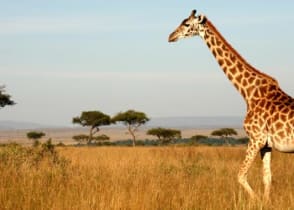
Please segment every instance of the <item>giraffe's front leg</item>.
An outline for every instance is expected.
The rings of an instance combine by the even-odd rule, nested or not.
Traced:
[[[270,190],[271,184],[271,170],[270,166],[271,160],[271,154],[272,150],[271,148],[266,146],[267,147],[262,148],[261,151],[261,156],[263,163],[263,176],[264,190],[264,201],[267,202],[269,201]]]
[[[238,174],[238,180],[239,182],[249,194],[251,198],[256,198],[256,196],[254,192],[249,184],[247,180],[247,175],[248,171],[254,160],[257,154],[260,150],[260,147],[257,145],[250,142],[247,149],[245,159],[242,164]]]

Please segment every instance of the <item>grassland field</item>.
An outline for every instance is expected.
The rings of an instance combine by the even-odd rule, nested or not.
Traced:
[[[58,210],[79,209],[97,209],[160,210],[171,209],[176,210],[209,209],[213,210],[224,209],[294,209],[294,156],[290,154],[284,154],[273,152],[272,168],[273,174],[273,184],[270,204],[265,204],[260,201],[251,201],[237,182],[237,175],[238,169],[244,157],[246,147],[207,147],[203,146],[183,147],[168,146],[164,147],[85,147],[81,148],[73,147],[66,147],[56,148],[57,152],[53,155],[36,152],[28,147],[18,147],[12,146],[0,148],[0,209],[54,209]],[[254,189],[260,197],[263,189],[260,158],[257,158],[250,171],[248,179]]]

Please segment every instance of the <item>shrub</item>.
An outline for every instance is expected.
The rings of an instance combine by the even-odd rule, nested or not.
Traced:
[[[42,165],[44,164],[50,167],[60,167],[62,168],[69,163],[67,160],[62,157],[60,157],[52,144],[50,139],[39,147],[34,147],[32,148],[28,147],[24,147],[18,144],[14,143],[8,145],[0,149],[0,166],[11,167],[15,166],[17,169],[20,168],[26,167],[38,169]]]
[[[237,139],[237,142],[240,144],[248,144],[249,140],[249,138],[247,137],[244,137]]]
[[[207,136],[203,135],[195,135],[190,138],[191,140],[190,144],[192,145],[196,144],[200,144],[199,143],[200,140],[204,140],[208,138]]]
[[[67,146],[62,142],[58,142],[60,143],[56,144],[57,147],[62,147]]]

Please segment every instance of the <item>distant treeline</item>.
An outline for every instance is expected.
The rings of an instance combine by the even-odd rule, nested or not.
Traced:
[[[232,146],[245,145],[247,144],[249,140],[247,137],[239,138],[235,138],[231,137],[231,138],[224,139],[216,138],[201,138],[196,140],[191,138],[177,139],[171,142],[164,144],[161,143],[157,140],[148,140],[150,139],[142,140],[137,140],[137,146],[166,146],[170,145],[179,146],[199,146],[203,145],[210,146],[223,146],[228,145]],[[96,142],[89,145],[90,144],[84,145],[86,144],[75,144],[74,146],[80,147],[85,146],[132,146],[134,142],[130,139],[128,140],[124,140],[109,142]]]

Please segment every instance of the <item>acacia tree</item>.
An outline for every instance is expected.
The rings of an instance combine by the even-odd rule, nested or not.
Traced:
[[[129,133],[132,137],[133,146],[137,145],[136,144],[136,138],[135,133],[141,125],[142,125],[149,121],[149,119],[146,115],[145,113],[136,111],[134,110],[127,110],[129,111],[119,113],[112,118],[112,122],[116,123],[117,122],[122,122],[127,128]]]
[[[99,111],[83,111],[80,116],[76,117],[73,118],[72,121],[73,124],[79,124],[83,126],[84,127],[90,127],[89,134],[87,141],[87,144],[90,144],[93,139],[95,138],[94,135],[101,129],[98,127],[102,126],[109,125],[111,124],[111,120],[110,116],[103,113]]]
[[[150,135],[156,136],[161,144],[165,144],[168,143],[177,138],[181,138],[181,130],[169,129],[159,127],[157,128],[148,129],[147,134]]]
[[[84,134],[80,134],[78,135],[74,135],[72,138],[80,144],[81,144],[81,143],[86,141],[86,143],[89,138],[89,136]]]
[[[15,103],[12,99],[11,101],[11,96],[5,93],[5,89],[4,91],[5,86],[0,86],[0,108],[1,108],[7,105],[14,105]]]
[[[222,128],[218,130],[214,130],[211,134],[211,135],[216,136],[218,136],[222,138],[226,141],[227,144],[229,144],[228,141],[228,137],[234,135],[238,135],[237,131],[231,128]]]
[[[28,132],[26,135],[28,136],[26,137],[34,141],[33,146],[38,146],[40,144],[39,139],[43,137],[44,135],[45,137],[45,133],[41,132],[33,131]]]
[[[94,141],[98,142],[102,142],[110,140],[110,137],[104,134],[97,136],[94,138]]]
[[[89,136],[84,134],[78,134],[80,135],[76,135],[72,137],[72,138],[80,144],[86,141],[86,143],[89,138]],[[110,140],[110,137],[106,136],[108,135],[103,134],[102,135],[96,136],[91,139],[97,143],[98,142],[104,142]]]

